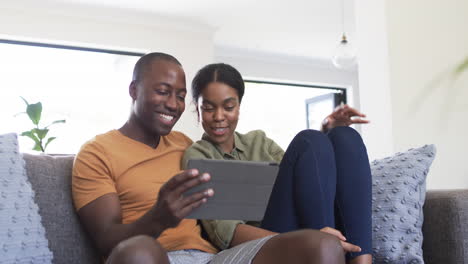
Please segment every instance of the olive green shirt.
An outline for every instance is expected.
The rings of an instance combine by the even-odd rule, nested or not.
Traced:
[[[185,152],[182,162],[182,166],[185,170],[189,159],[217,159],[234,160],[257,161],[271,161],[280,162],[284,154],[283,149],[272,140],[266,136],[264,132],[260,130],[256,130],[243,134],[235,132],[234,137],[234,148],[230,153],[226,153],[218,146],[210,142],[206,134],[203,135],[202,139],[192,144]],[[239,220],[201,220],[202,225],[212,243],[222,250],[228,248],[231,243],[237,225],[246,222]]]

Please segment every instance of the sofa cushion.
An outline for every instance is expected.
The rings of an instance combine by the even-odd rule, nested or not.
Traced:
[[[26,164],[28,177],[36,194],[36,201],[39,207],[39,211],[42,217],[47,237],[50,243],[50,247],[54,254],[54,263],[100,263],[98,255],[79,222],[79,220],[73,206],[71,192],[71,175],[74,156],[60,156],[40,155],[22,154]]]
[[[38,211],[38,207],[34,201],[34,193],[27,178],[23,160],[18,151],[17,134],[7,134],[5,135],[0,135],[0,263],[51,263],[53,256],[51,251],[49,250],[44,228],[41,223],[41,217]]]
[[[426,264],[450,263],[468,263],[468,190],[432,190],[427,193],[424,209],[424,222],[423,226],[424,240],[423,245],[424,259]]]
[[[423,206],[426,192],[425,183],[426,176],[435,156],[435,145],[427,145],[416,149],[412,149],[380,160],[376,160],[371,163],[372,179],[373,186],[372,193],[373,250],[374,263],[423,263],[422,244],[423,238],[421,229],[423,222]]]

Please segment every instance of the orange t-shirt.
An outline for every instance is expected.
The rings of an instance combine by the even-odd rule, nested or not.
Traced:
[[[89,141],[82,147],[75,160],[72,177],[72,190],[75,207],[77,211],[89,203],[102,196],[109,193],[116,193],[119,197],[122,213],[123,224],[131,223],[145,214],[155,203],[161,186],[172,177],[181,171],[181,161],[184,151],[192,142],[188,137],[179,132],[173,131],[169,135],[161,137],[158,147],[155,149],[125,136],[117,130],[112,130]],[[185,219],[176,227],[165,230],[157,239],[165,249],[169,251],[187,249],[196,249],[211,253],[218,252],[210,243],[201,237],[201,229],[195,220]]]

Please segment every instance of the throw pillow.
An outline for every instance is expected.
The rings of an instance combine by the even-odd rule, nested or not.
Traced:
[[[23,158],[26,163],[26,168],[29,180],[35,193],[35,201],[39,207],[40,212],[46,232],[46,236],[49,242],[49,247],[54,256],[54,263],[81,264],[81,263],[92,264],[101,264],[102,260],[92,242],[80,223],[78,216],[73,205],[71,190],[72,169],[74,156],[70,155],[35,155],[23,153]]]
[[[38,212],[38,207],[34,201],[34,194],[30,184],[27,179],[24,162],[18,150],[17,134],[7,134],[5,135],[0,135],[0,254],[2,263],[51,263],[53,257],[51,252],[48,247],[48,242],[45,236],[45,230],[41,223],[41,217]]]
[[[374,263],[423,263],[422,244],[423,205],[425,200],[425,184],[426,176],[434,159],[436,150],[434,145],[425,145],[425,146],[399,153],[387,158],[376,160],[371,163],[372,179],[372,202],[373,242],[373,253]]]

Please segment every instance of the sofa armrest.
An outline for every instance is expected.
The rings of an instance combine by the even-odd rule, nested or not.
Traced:
[[[425,263],[429,264],[434,263],[468,263],[468,190],[433,190],[427,192],[424,208],[424,215],[423,234],[424,238],[423,245],[423,250]]]

